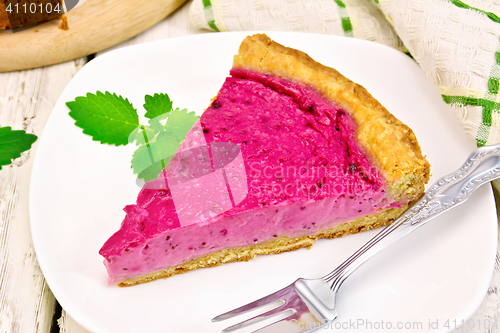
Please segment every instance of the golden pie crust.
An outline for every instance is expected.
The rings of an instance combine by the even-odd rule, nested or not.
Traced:
[[[351,114],[358,126],[357,139],[388,182],[391,195],[399,202],[413,202],[423,195],[425,185],[430,177],[430,166],[421,152],[420,147],[412,130],[393,116],[361,86],[347,79],[336,70],[320,64],[301,51],[285,47],[273,41],[263,33],[247,37],[241,44],[238,55],[234,57],[233,68],[242,69],[279,76],[312,87],[333,103],[338,105]],[[405,204],[402,208],[391,208],[368,215],[323,231],[315,235],[291,238],[284,236],[256,245],[221,250],[176,266],[167,268],[138,278],[122,281],[119,286],[124,287],[139,284],[201,268],[212,267],[231,262],[246,261],[263,254],[276,254],[311,247],[318,238],[335,238],[387,225],[408,208]]]
[[[313,88],[320,93],[327,99],[341,107],[352,115],[358,127],[357,134],[357,142],[361,144],[389,183],[393,195],[398,198],[414,198],[423,192],[430,175],[430,165],[422,154],[415,135],[411,129],[396,118],[371,95],[364,87],[351,81],[334,69],[323,65],[315,61],[305,53],[291,48],[286,47],[273,41],[266,34],[258,34],[248,37],[241,43],[238,54],[234,58],[233,68],[239,68],[252,71],[267,73],[301,83]]]
[[[297,250],[303,248],[309,249],[318,239],[325,238],[332,239],[373,229],[388,225],[407,209],[407,205],[399,209],[395,208],[385,210],[379,213],[358,218],[348,223],[344,223],[332,228],[311,236],[304,236],[291,238],[284,236],[251,246],[225,249],[189,261],[185,263],[158,271],[136,278],[124,280],[117,285],[121,287],[127,287],[149,282],[162,278],[164,279],[178,274],[182,274],[192,270],[219,266],[226,263],[237,262],[244,262],[253,259],[258,255],[278,254]]]

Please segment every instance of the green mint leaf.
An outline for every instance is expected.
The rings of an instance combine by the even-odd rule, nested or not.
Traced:
[[[175,137],[166,132],[163,132],[158,135],[157,139],[148,145],[142,145],[135,151],[132,160],[132,167],[135,173],[139,175],[137,176],[145,181],[153,180],[157,178],[159,174],[177,151],[185,137]]]
[[[10,165],[13,159],[20,157],[22,152],[29,150],[34,142],[37,140],[37,136],[32,134],[28,134],[24,131],[20,130],[13,131],[10,127],[0,127],[0,171],[2,168],[2,166]]]
[[[178,136],[185,136],[185,135],[199,118],[199,116],[196,116],[195,112],[190,112],[188,113],[187,109],[182,109],[177,108],[176,110],[171,113],[168,117],[165,129],[170,131]]]
[[[150,180],[152,180],[157,179],[159,174],[161,173],[163,169],[163,165],[166,165],[167,162],[161,160],[159,161],[154,163],[148,167],[138,174],[138,178],[142,179],[146,182]]]
[[[160,131],[154,128],[153,127],[140,125],[140,126],[135,129],[129,136],[129,142],[133,142],[135,141],[137,146],[143,145],[147,143],[148,142],[152,142],[156,140],[156,136],[159,132]],[[159,125],[163,128],[163,127],[160,123]],[[146,135],[143,134],[145,133]]]
[[[189,112],[185,109],[181,110],[177,108],[176,110],[171,112],[168,116],[166,124],[159,130],[151,132],[152,127],[148,127],[142,126],[136,137],[138,142],[141,135],[146,137],[140,142],[143,142],[134,153],[131,163],[132,171],[145,181],[153,180],[157,178],[159,174],[175,154],[186,137],[187,133],[199,118],[194,112]],[[159,120],[153,118],[154,121],[160,124]]]
[[[154,94],[154,96],[146,95],[145,98],[145,102],[144,107],[147,111],[145,117],[152,119],[162,116],[161,120],[166,118],[167,114],[171,112],[173,103],[170,99],[168,95],[163,93],[161,94]]]
[[[75,125],[83,129],[83,133],[92,136],[93,141],[99,141],[104,144],[116,145],[116,146],[129,144],[129,135],[139,126],[138,114],[136,110],[130,102],[122,97],[108,92],[102,93],[97,90],[96,94],[87,93],[86,97],[76,97],[74,101],[65,103],[70,110],[69,115],[76,120]]]
[[[164,117],[163,115],[149,120],[149,122],[150,126],[147,126],[145,130],[149,132],[148,133],[151,131],[157,134],[164,131],[164,126],[160,121],[164,119]],[[169,115],[165,115],[165,117],[167,116]]]

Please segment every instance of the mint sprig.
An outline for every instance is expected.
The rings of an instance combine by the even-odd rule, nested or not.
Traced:
[[[28,134],[22,130],[12,130],[11,127],[0,127],[0,170],[2,170],[2,166],[6,166],[11,164],[13,159],[20,157],[22,152],[29,150],[34,142],[37,140],[37,136],[32,134]]]
[[[75,125],[83,129],[83,133],[92,136],[93,140],[98,141],[104,144],[116,145],[116,146],[128,144],[129,134],[139,126],[137,111],[129,101],[120,96],[106,92],[104,94],[98,90],[95,95],[91,93],[87,93],[86,97],[76,97],[75,101],[65,103],[70,110],[69,115],[76,120]]]
[[[199,118],[194,112],[189,112],[185,109],[173,109],[173,103],[167,94],[146,95],[144,107],[146,111],[145,116],[148,120],[148,125],[140,125],[139,123],[137,111],[127,99],[108,92],[102,93],[97,90],[96,94],[89,93],[84,97],[76,97],[74,101],[66,103],[70,110],[69,115],[76,120],[75,125],[82,128],[84,133],[92,136],[93,140],[106,144],[119,146],[134,142],[138,146],[132,157],[131,164],[134,173],[141,179],[145,181],[156,179],[186,138],[186,134]]]
[[[131,163],[132,168],[135,174],[145,181],[156,179],[160,173],[178,150],[181,144],[186,138],[186,134],[192,127],[199,118],[194,112],[188,112],[187,109],[176,109],[168,112],[167,122],[164,125],[160,122],[162,115],[152,119],[151,126],[142,126],[136,136],[136,142],[142,142],[134,153]],[[160,127],[157,127],[159,123]]]
[[[145,102],[144,107],[147,111],[145,117],[152,119],[157,118],[157,120],[165,119],[165,118],[172,109],[173,102],[172,102],[167,94],[154,94],[154,96],[146,95],[145,98]],[[162,117],[159,119],[156,117]]]

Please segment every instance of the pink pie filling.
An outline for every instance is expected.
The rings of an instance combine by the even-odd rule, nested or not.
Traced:
[[[120,228],[104,245],[100,251],[109,275],[109,283],[113,284],[184,263],[192,259],[224,249],[258,244],[285,235],[291,237],[316,234],[320,231],[385,208],[402,206],[386,196],[387,185],[356,142],[356,126],[350,115],[321,96],[314,90],[303,85],[273,76],[233,69],[223,85],[217,97],[188,134],[185,142],[158,179],[147,183],[139,194],[136,205],[125,206],[126,217]]]

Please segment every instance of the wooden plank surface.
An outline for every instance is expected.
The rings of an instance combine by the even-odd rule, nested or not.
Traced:
[[[84,4],[70,11],[66,15],[68,22],[69,30],[64,30],[59,28],[61,21],[57,20],[50,21],[35,28],[13,33],[8,31],[2,32],[0,40],[0,72],[4,72],[50,65],[86,56],[113,46],[138,34],[156,24],[178,8],[185,0],[87,0]]]
[[[36,153],[37,143],[35,143],[31,151],[22,155],[13,165],[3,168],[0,172],[0,332],[18,333],[31,332],[49,333],[53,318],[55,299],[46,284],[37,262],[31,240],[28,210],[28,199],[31,169],[33,160],[32,156]],[[22,129],[30,133],[40,135],[58,97],[71,79],[83,65],[85,61],[81,59],[60,65],[0,75],[0,126],[10,126],[14,129]]]

